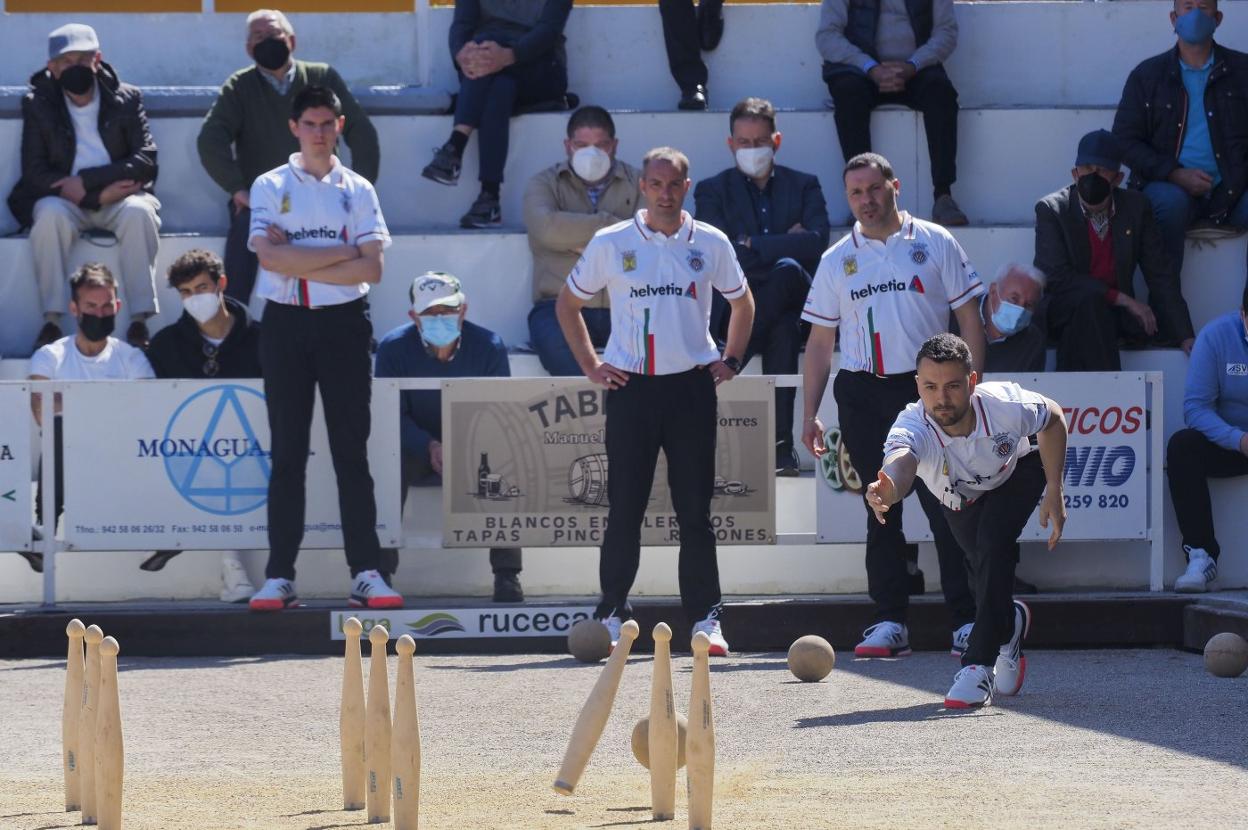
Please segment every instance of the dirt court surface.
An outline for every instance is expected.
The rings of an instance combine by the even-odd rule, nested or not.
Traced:
[[[1166,650],[1031,653],[1024,692],[973,714],[953,714],[941,708],[957,662],[946,654],[921,654],[893,661],[841,660],[827,681],[801,684],[787,672],[783,654],[742,655],[711,662],[717,744],[715,823],[716,828],[930,828],[1244,827],[1248,765],[1248,676],[1228,681],[1205,674],[1200,656]],[[126,749],[124,825],[127,830],[246,828],[315,830],[367,826],[364,812],[342,812],[337,729],[341,658],[125,659],[123,642],[120,687]],[[633,724],[648,713],[650,658],[641,654],[630,659],[610,722],[574,797],[559,797],[550,788],[577,713],[600,669],[558,657],[418,657],[416,670],[423,757],[421,828],[553,828],[626,827],[650,823],[648,774],[631,757],[627,740]],[[79,814],[63,812],[60,744],[63,661],[0,661],[0,829],[51,830],[75,826]],[[677,709],[687,711],[691,660],[677,654],[674,663]],[[687,826],[682,770],[675,822],[666,827]]]

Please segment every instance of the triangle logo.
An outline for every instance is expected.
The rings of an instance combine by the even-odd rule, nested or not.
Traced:
[[[926,293],[922,282],[916,274],[912,279],[909,285],[909,290],[915,292],[922,294]]]

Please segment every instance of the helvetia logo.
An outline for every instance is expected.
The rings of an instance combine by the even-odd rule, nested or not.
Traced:
[[[450,632],[465,632],[465,629],[457,617],[445,612],[437,612],[423,617],[413,623],[408,623],[407,626],[416,634],[422,637],[431,637]]]

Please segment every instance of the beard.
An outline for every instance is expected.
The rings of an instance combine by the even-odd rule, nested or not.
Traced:
[[[929,415],[936,423],[942,427],[947,427],[955,425],[963,420],[969,411],[969,403],[960,409],[952,408],[936,410],[929,410]]]

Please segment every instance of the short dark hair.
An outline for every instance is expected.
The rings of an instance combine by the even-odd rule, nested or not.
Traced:
[[[328,87],[317,85],[309,85],[302,90],[293,98],[291,113],[291,120],[297,122],[307,109],[324,107],[330,109],[336,117],[342,116],[342,108],[340,100],[334,91]]]
[[[642,162],[643,174],[650,163],[655,162],[665,161],[682,170],[687,179],[689,172],[689,160],[683,152],[671,147],[664,146],[651,149],[644,156]]]
[[[83,265],[73,273],[70,279],[71,299],[76,303],[80,289],[99,287],[112,289],[116,294],[117,288],[117,282],[110,270],[103,264],[96,262],[91,262]]]
[[[930,338],[922,344],[916,358],[916,367],[924,358],[939,364],[957,360],[969,376],[973,368],[970,349],[966,342],[961,338],[945,331]]]
[[[730,114],[730,134],[733,129],[737,120],[744,118],[762,120],[768,123],[770,132],[774,133],[776,129],[775,117],[776,113],[775,108],[769,100],[756,97],[747,97],[736,104]]]
[[[572,138],[576,130],[583,128],[597,128],[605,130],[611,138],[615,139],[615,123],[607,110],[599,106],[593,105],[585,105],[574,111],[567,124],[567,138]]]
[[[871,152],[856,155],[847,161],[843,170],[843,183],[849,172],[860,169],[873,167],[879,170],[887,181],[895,181],[896,177],[892,165],[886,158],[879,154]]]
[[[168,282],[171,287],[176,288],[192,280],[201,274],[207,274],[214,284],[219,282],[224,273],[224,268],[222,260],[217,254],[203,249],[192,249],[179,256],[169,267],[167,273]]]

